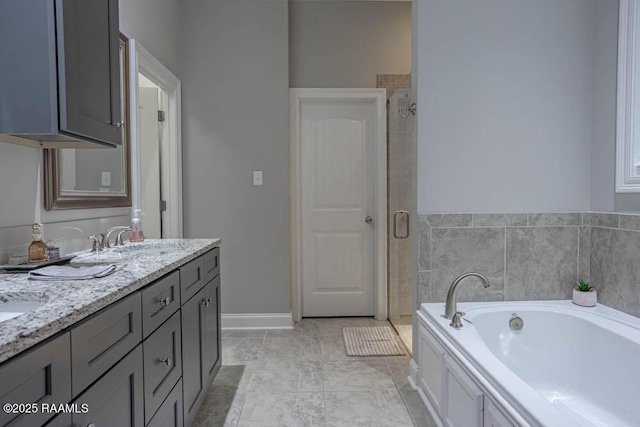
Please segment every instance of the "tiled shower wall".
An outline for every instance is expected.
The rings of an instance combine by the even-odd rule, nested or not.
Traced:
[[[473,278],[458,289],[459,301],[545,300],[552,299],[570,299],[573,286],[579,278],[589,280],[597,287],[600,302],[636,316],[640,315],[640,215],[584,213],[477,214],[424,214],[419,216],[419,243],[418,302],[444,302],[449,285],[458,275],[471,271],[482,273],[491,280],[491,288],[485,289]]]

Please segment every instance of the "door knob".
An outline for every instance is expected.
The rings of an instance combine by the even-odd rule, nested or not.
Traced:
[[[372,224],[373,222],[374,221],[372,216],[368,216],[365,218],[365,222],[368,224]]]

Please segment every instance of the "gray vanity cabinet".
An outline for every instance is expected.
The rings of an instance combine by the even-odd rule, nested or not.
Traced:
[[[86,413],[73,413],[72,418],[74,427],[95,426],[144,427],[143,358],[142,346],[140,345],[114,366],[109,372],[90,387],[75,401],[80,409],[84,403],[90,410]]]
[[[121,427],[179,427],[192,425],[210,386],[221,365],[221,333],[219,248],[215,248],[141,289],[130,294],[71,326],[54,337],[0,365],[0,400],[4,403],[74,403],[79,411],[71,414],[39,413],[19,416],[0,411],[0,427],[48,425],[54,427],[116,426]],[[181,305],[181,295],[193,295]]]
[[[17,404],[40,403],[56,404],[69,402],[71,398],[71,381],[70,346],[69,333],[67,332],[23,354],[0,367],[0,400],[1,404],[13,403]],[[0,413],[0,426],[22,426],[29,427],[43,424],[56,414],[39,411],[30,414],[6,413],[3,409]]]
[[[5,42],[0,45],[0,57],[6,66],[0,67],[0,126],[0,134],[11,135],[43,142],[47,148],[61,148],[72,144],[88,146],[96,144],[114,146],[121,145],[123,137],[122,124],[121,77],[120,73],[118,0],[29,0],[29,1],[0,1],[0,38]]]
[[[182,315],[183,364],[183,399],[184,425],[191,425],[203,400],[207,384],[203,373],[206,343],[204,334],[206,319],[206,308],[205,290],[203,288],[184,304],[181,311]]]

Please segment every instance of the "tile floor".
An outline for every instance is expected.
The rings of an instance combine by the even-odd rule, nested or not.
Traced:
[[[199,412],[194,425],[198,427],[230,426],[267,427],[297,427],[308,426],[353,427],[359,426],[374,427],[431,427],[435,425],[417,394],[408,384],[409,356],[367,357],[349,357],[345,354],[341,328],[347,326],[381,326],[389,323],[367,318],[326,319],[305,319],[292,330],[247,331],[223,331],[222,346],[223,364]]]

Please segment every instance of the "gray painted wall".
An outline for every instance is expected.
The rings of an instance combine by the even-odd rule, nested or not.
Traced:
[[[591,193],[591,210],[606,212],[614,210],[615,180],[616,125],[617,75],[618,2],[618,0],[597,1],[595,7],[595,41],[593,99]]]
[[[594,0],[542,0],[531,2],[500,0],[473,1],[421,0],[419,6],[418,51],[418,211],[426,213],[439,212],[473,212],[580,211],[589,209],[591,193],[591,140],[594,19],[595,5]]]
[[[289,44],[290,52],[289,59],[290,87],[376,87],[376,74],[408,74],[411,70],[411,2],[383,1],[291,1],[289,5]]]
[[[216,236],[222,237],[222,312],[227,313],[290,313],[289,278],[289,188],[288,61],[288,8],[286,0],[182,0],[183,16],[182,59],[183,105],[183,179],[185,237]],[[252,173],[255,169],[264,171],[264,187],[252,187]]]
[[[180,62],[179,53],[181,0],[120,0],[120,30],[126,35],[139,41],[146,49],[175,74],[180,78]]]

